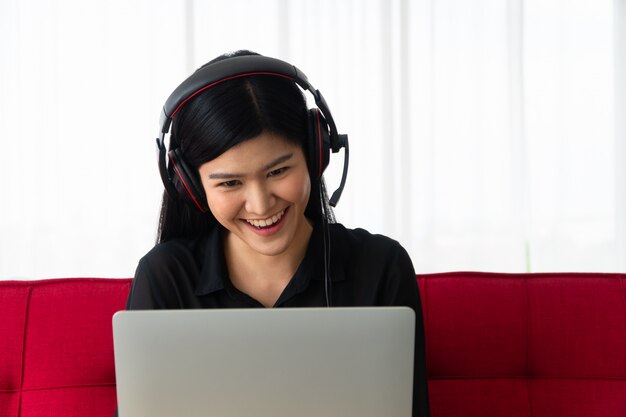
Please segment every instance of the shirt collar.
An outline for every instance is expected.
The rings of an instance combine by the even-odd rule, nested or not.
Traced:
[[[206,295],[224,289],[226,282],[229,278],[225,260],[222,237],[222,227],[216,227],[209,232],[199,281],[195,291],[196,295]],[[304,257],[293,278],[297,290],[304,290],[310,280],[321,281],[325,280],[324,261],[324,245],[323,230],[318,223],[314,228]],[[330,265],[329,271],[331,282],[343,281],[347,276],[340,260],[344,255],[342,245],[331,246]],[[327,228],[330,236],[331,228]]]

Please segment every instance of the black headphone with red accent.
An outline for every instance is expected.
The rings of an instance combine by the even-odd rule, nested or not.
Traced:
[[[198,94],[220,83],[237,78],[258,75],[269,75],[289,79],[313,95],[317,108],[308,109],[308,124],[307,152],[310,171],[319,178],[328,165],[331,151],[335,153],[344,147],[344,166],[340,185],[329,201],[331,206],[336,206],[345,185],[349,159],[348,135],[339,134],[327,104],[320,91],[313,87],[302,72],[294,66],[278,59],[257,55],[245,55],[232,57],[206,65],[195,72],[174,90],[165,103],[161,115],[159,136],[156,140],[158,149],[159,170],[167,193],[173,198],[180,196],[173,182],[175,175],[179,178],[185,190],[182,197],[191,201],[202,213],[209,210],[203,186],[195,168],[186,163],[181,150],[176,143],[171,143],[169,152],[166,151],[165,136],[169,131],[174,116],[187,102]]]

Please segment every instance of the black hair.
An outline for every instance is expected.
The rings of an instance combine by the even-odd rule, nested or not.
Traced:
[[[316,224],[321,221],[334,222],[334,216],[329,204],[323,179],[312,174],[310,156],[305,142],[308,138],[308,113],[304,94],[293,81],[270,75],[253,75],[222,82],[200,93],[187,102],[173,119],[170,140],[170,150],[174,145],[179,147],[187,164],[197,170],[203,164],[217,157],[234,146],[264,133],[276,134],[301,147],[305,154],[311,182],[311,194],[304,214]],[[158,227],[157,243],[180,237],[190,238],[204,235],[219,224],[210,211],[202,213],[185,198],[170,195],[164,191]],[[246,50],[219,56],[203,66],[233,57],[259,54]],[[176,187],[182,196],[182,185],[177,176],[172,176]]]

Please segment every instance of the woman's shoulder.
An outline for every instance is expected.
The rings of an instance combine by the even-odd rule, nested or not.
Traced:
[[[362,228],[348,228],[339,223],[329,224],[330,235],[332,244],[336,244],[353,255],[370,256],[376,257],[399,253],[406,254],[406,252],[399,242],[385,235],[372,233]]]
[[[184,301],[190,298],[181,298],[181,294],[193,295],[203,266],[200,254],[206,246],[206,239],[173,239],[155,245],[150,251],[139,260],[127,304],[127,308],[132,309],[179,308],[184,307]]]
[[[399,242],[387,236],[373,233],[361,228],[350,229],[340,224],[335,224],[330,227],[331,254],[330,261],[332,277],[337,280],[345,279],[353,284],[352,291],[364,291],[364,294],[376,294],[376,299],[370,299],[363,295],[372,305],[406,305],[396,303],[403,298],[397,294],[405,290],[413,295],[417,291],[414,269],[409,255]]]
[[[173,264],[185,263],[195,259],[201,259],[207,244],[207,238],[176,238],[164,242],[158,243],[151,249],[139,260],[139,264],[158,268],[171,266]]]

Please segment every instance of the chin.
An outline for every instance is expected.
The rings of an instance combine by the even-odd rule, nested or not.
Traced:
[[[289,246],[288,244],[252,244],[248,243],[249,247],[255,252],[265,256],[275,256],[280,255],[286,252]]]

